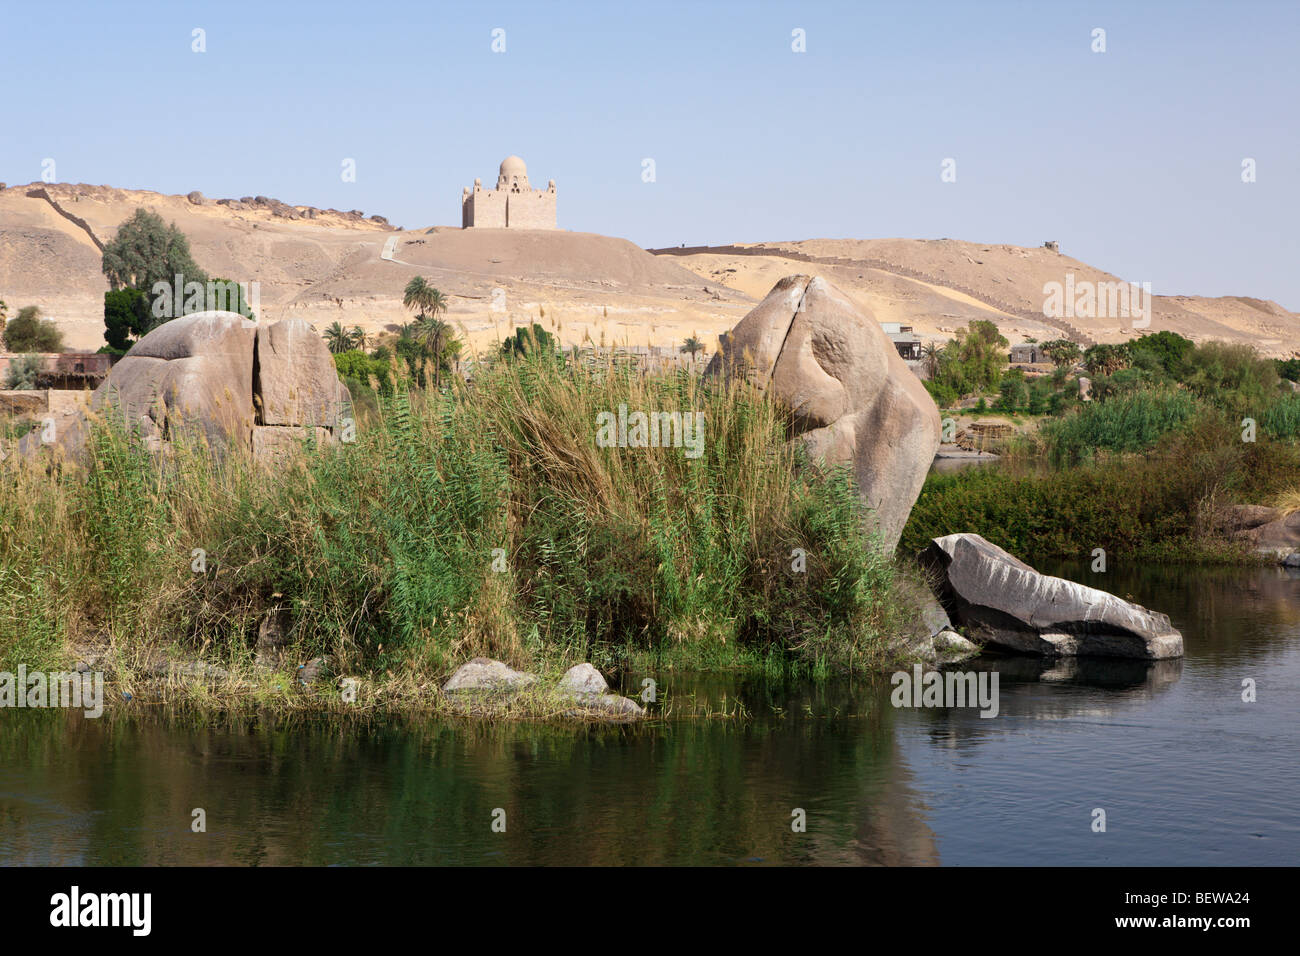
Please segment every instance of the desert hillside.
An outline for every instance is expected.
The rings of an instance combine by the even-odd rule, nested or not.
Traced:
[[[971,319],[992,319],[1012,342],[1033,338],[1069,337],[1084,344],[1125,341],[1142,333],[1128,319],[1080,317],[1049,319],[1043,315],[1045,283],[1063,283],[1071,273],[1075,282],[1109,283],[1128,281],[1046,248],[983,244],[952,240],[879,239],[875,240],[810,240],[657,251],[674,257],[706,279],[755,296],[764,293],[781,276],[797,270],[822,275],[873,311],[877,319],[912,325],[923,339],[944,338]],[[1169,329],[1197,341],[1216,340],[1247,342],[1269,355],[1286,356],[1300,348],[1300,317],[1274,302],[1237,296],[1214,298],[1153,293],[1151,331]]]
[[[196,260],[212,275],[259,283],[261,318],[300,316],[322,328],[335,321],[377,332],[411,319],[400,300],[409,278],[423,274],[449,297],[449,319],[479,349],[508,334],[513,327],[539,319],[565,343],[676,345],[696,333],[709,348],[783,276],[796,271],[823,275],[883,320],[911,324],[924,339],[942,339],[973,318],[993,319],[1009,339],[1071,337],[1082,342],[1119,341],[1137,334],[1125,320],[1045,320],[1042,285],[1073,273],[1076,281],[1113,282],[1118,278],[1048,249],[940,240],[817,240],[647,251],[623,239],[570,231],[468,230],[443,226],[414,230],[395,229],[383,217],[291,204],[264,197],[218,199],[84,185],[36,183],[0,189],[0,297],[14,310],[34,303],[63,328],[70,348],[98,349],[103,343],[100,249],[138,206],[151,208],[186,232]],[[1242,297],[1155,296],[1152,329],[1168,328],[1197,340],[1247,341],[1273,356],[1300,350],[1300,317],[1271,302]]]

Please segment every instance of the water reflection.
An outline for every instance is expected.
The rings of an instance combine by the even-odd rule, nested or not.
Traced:
[[[1000,713],[987,720],[975,709],[894,709],[888,679],[809,682],[654,674],[678,716],[635,727],[485,726],[468,722],[397,720],[341,726],[272,719],[207,722],[21,711],[0,711],[0,863],[269,865],[280,864],[692,864],[1291,863],[1300,849],[1294,755],[1300,742],[1300,577],[1275,569],[1238,570],[1114,567],[1102,577],[1079,564],[1046,568],[1169,613],[1186,638],[1187,659],[1155,662],[981,657],[961,667],[1000,673]],[[741,701],[748,718],[683,719],[692,698],[731,713]],[[1108,809],[1115,838],[1090,833],[1089,812],[1098,805]],[[1258,703],[1241,701],[1243,676],[1259,683]],[[207,833],[190,831],[193,809],[206,810]],[[806,811],[807,833],[791,831],[794,810]],[[496,809],[505,811],[506,832],[491,830]],[[643,674],[628,674],[624,690],[638,688]]]

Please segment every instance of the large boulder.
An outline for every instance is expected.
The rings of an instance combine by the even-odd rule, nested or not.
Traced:
[[[290,318],[257,330],[256,345],[260,409],[259,424],[270,426],[307,426],[332,427],[342,416],[344,393],[332,356],[322,337],[300,318]]]
[[[1183,639],[1167,617],[1100,590],[1040,573],[977,534],[961,533],[937,538],[920,554],[921,563],[932,573],[934,591],[950,617],[974,640],[1015,652],[1054,656],[1090,656],[1153,659],[1175,658],[1183,656]]]
[[[795,426],[812,459],[853,466],[863,500],[874,513],[874,521],[885,549],[893,551],[938,449],[941,429],[938,409],[918,378],[908,369],[875,318],[824,279],[795,274],[779,280],[764,300],[727,335],[706,373],[741,375],[768,391],[791,410]]]
[[[186,315],[162,324],[141,338],[121,361],[113,367],[92,400],[92,407],[118,409],[129,424],[147,417],[166,439],[190,428],[203,434],[212,445],[222,445],[233,439],[247,447],[247,437],[254,423],[254,374],[253,349],[257,324],[235,313],[213,311]]]
[[[90,399],[93,411],[116,416],[151,449],[157,450],[182,433],[204,437],[213,448],[239,447],[274,465],[311,434],[319,446],[337,439],[344,417],[350,415],[350,399],[323,340],[302,319],[288,319],[265,327],[232,312],[210,311],[186,315],[164,323],[141,338],[112,369]],[[84,413],[72,420],[57,423],[55,441],[39,430],[21,441],[18,450],[32,454],[49,446],[65,457],[80,456],[89,425]]]

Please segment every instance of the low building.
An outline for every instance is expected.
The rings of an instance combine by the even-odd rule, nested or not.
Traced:
[[[0,388],[7,379],[10,366],[16,361],[32,354],[38,355],[41,360],[41,368],[37,375],[37,389],[93,389],[101,383],[117,357],[106,353],[77,351],[57,353],[0,353]]]
[[[896,322],[882,322],[881,328],[893,343],[900,357],[907,361],[920,361],[922,346],[921,339],[915,334],[912,326],[906,326]]]
[[[1038,343],[1023,343],[1011,346],[1009,360],[1010,364],[1034,364],[1051,362],[1051,358]]]

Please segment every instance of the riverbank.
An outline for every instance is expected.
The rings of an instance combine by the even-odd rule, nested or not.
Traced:
[[[848,469],[819,469],[800,458],[784,415],[749,386],[671,374],[648,376],[617,368],[573,369],[541,356],[488,367],[436,394],[390,393],[358,427],[356,442],[284,456],[271,467],[173,435],[167,454],[154,456],[109,420],[96,422],[84,463],[47,469],[11,456],[0,469],[6,487],[0,509],[0,667],[68,668],[82,646],[112,651],[123,668],[159,652],[235,672],[260,657],[329,658],[339,675],[435,685],[470,657],[489,657],[522,669],[554,673],[586,661],[607,672],[652,661],[673,668],[768,670],[816,673],[880,670],[896,654],[890,644],[921,628],[898,565],[874,546]],[[599,442],[599,418],[624,408],[706,423],[704,433],[641,447]]]
[[[1099,455],[1089,462],[1026,467],[1026,460],[1012,456],[998,463],[929,476],[904,531],[900,551],[918,552],[930,539],[957,529],[977,533],[1031,564],[1050,558],[1092,559],[1097,548],[1109,556],[1138,557],[1181,563],[1250,565],[1271,560],[1234,535],[1228,517],[1236,505],[1270,502],[1294,488],[1300,469],[1300,448],[1262,435],[1248,442],[1224,420],[1208,417],[1193,428],[1163,437],[1142,453]]]

